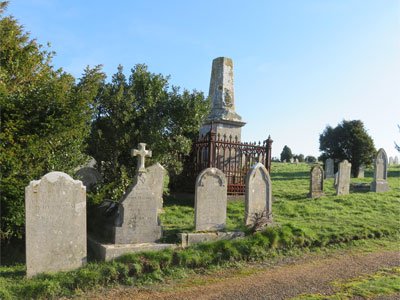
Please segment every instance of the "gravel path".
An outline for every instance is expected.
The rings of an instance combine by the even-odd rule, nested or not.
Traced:
[[[139,290],[135,288],[127,288],[111,290],[89,299],[101,300],[106,299],[130,300],[134,299],[143,300],[191,300],[222,299],[237,300],[244,299],[248,300],[271,299],[285,299],[297,296],[302,293],[313,294],[313,293],[330,294],[334,293],[334,287],[328,283],[340,279],[344,280],[356,277],[364,273],[369,274],[377,272],[382,268],[399,267],[400,263],[399,251],[378,251],[365,254],[359,254],[349,253],[337,255],[329,258],[314,255],[297,259],[279,266],[272,267],[265,267],[251,275],[246,276],[232,277],[228,270],[212,275],[195,276],[201,277],[209,283],[198,286],[176,287],[169,291]],[[384,297],[377,297],[374,299],[400,299],[400,294]]]

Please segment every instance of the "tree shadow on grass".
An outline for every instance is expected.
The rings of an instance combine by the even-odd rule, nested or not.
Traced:
[[[308,172],[296,172],[295,174],[287,172],[275,172],[271,174],[271,180],[285,180],[304,179],[309,179],[310,175],[310,173]]]
[[[181,206],[194,207],[194,201],[195,195],[192,193],[175,193],[168,196],[164,196],[164,206],[167,207],[176,205]]]

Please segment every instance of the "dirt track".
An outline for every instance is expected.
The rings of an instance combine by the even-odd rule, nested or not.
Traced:
[[[285,299],[297,296],[302,293],[319,293],[327,295],[334,293],[334,287],[328,283],[340,279],[344,280],[353,278],[363,274],[377,273],[381,268],[400,267],[400,257],[398,251],[378,251],[365,254],[348,253],[335,255],[329,258],[311,255],[273,267],[266,267],[259,269],[251,275],[245,276],[233,276],[229,270],[218,272],[213,275],[193,275],[198,279],[199,285],[190,284],[186,287],[172,287],[172,291],[158,291],[153,288],[146,290],[139,290],[135,288],[125,288],[111,290],[90,298],[99,300],[108,299],[129,300],[134,299],[174,300],[183,299],[187,300],[226,299],[244,299],[248,300],[257,299]],[[400,299],[400,294],[384,297],[378,297],[374,299]]]

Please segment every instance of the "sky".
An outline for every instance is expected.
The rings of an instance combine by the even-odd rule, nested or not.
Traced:
[[[184,0],[110,1],[12,0],[6,13],[12,15],[42,44],[51,43],[51,49],[57,53],[53,61],[54,66],[80,78],[86,66],[102,65],[109,81],[121,63],[126,74],[138,63],[147,64],[151,72],[171,76],[170,83],[183,89],[203,91],[207,97],[209,88],[212,60],[222,56],[232,58],[234,64],[235,98],[236,111],[247,124],[242,128],[242,141],[263,141],[270,135],[273,140],[272,155],[279,157],[285,145],[289,146],[294,154],[319,156],[319,136],[328,125],[335,127],[344,120],[361,120],[377,149],[384,148],[389,156],[400,155],[394,148],[394,140],[400,145],[400,132],[397,126],[400,122],[400,0],[301,0],[263,1],[215,0],[190,1]]]

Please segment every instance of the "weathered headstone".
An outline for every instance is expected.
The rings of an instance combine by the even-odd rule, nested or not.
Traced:
[[[294,159],[292,158],[290,158],[290,163],[294,163]]]
[[[325,195],[323,191],[323,170],[321,166],[320,165],[316,165],[311,168],[310,175],[310,192],[307,197],[313,198],[320,197],[324,197]]]
[[[328,158],[325,162],[325,179],[333,178],[335,177],[334,172],[334,160],[330,158]]]
[[[389,166],[393,165],[394,164],[394,160],[393,157],[390,157],[389,160]]]
[[[102,175],[93,167],[84,167],[82,168],[81,168],[75,173],[75,177],[82,181],[83,185],[86,186],[87,190],[91,190],[94,186],[102,180]]]
[[[374,180],[371,184],[371,191],[376,192],[385,192],[389,190],[389,183],[385,180],[387,180],[387,173],[388,163],[387,156],[385,151],[382,147],[378,152],[378,153],[374,161]]]
[[[345,160],[340,163],[339,162],[338,174],[338,178],[336,188],[336,195],[344,195],[349,194],[350,184],[351,164],[346,160]]]
[[[162,228],[158,221],[158,216],[159,200],[154,193],[154,182],[147,172],[145,165],[145,156],[151,156],[151,151],[145,150],[146,143],[139,143],[139,150],[132,150],[132,156],[139,156],[138,161],[137,174],[135,180],[119,203],[118,216],[115,223],[114,232],[114,243],[121,244],[126,244],[152,242],[158,241],[162,235]]]
[[[397,165],[399,164],[399,160],[398,156],[395,156],[394,160],[394,164]]]
[[[147,168],[148,185],[150,186],[154,194],[157,199],[158,205],[158,213],[164,212],[163,211],[163,200],[164,182],[166,171],[164,167],[160,164],[157,161],[157,163]]]
[[[225,176],[221,170],[214,168],[207,168],[198,175],[195,186],[195,227],[196,231],[216,231],[225,229],[226,219],[227,197],[227,181]]]
[[[365,166],[363,163],[359,168],[357,178],[364,178],[365,170]]]
[[[31,182],[25,189],[26,235],[26,256],[27,276],[30,277],[37,274],[45,272],[54,272],[70,270],[80,267],[86,263],[87,257],[86,224],[86,190],[81,181],[72,179],[69,175],[61,172],[51,172],[42,177],[41,180]]]
[[[249,225],[253,223],[257,217],[262,217],[267,218],[272,222],[272,195],[271,180],[268,171],[262,163],[258,163],[253,165],[247,175],[246,180],[245,210],[245,224]]]

